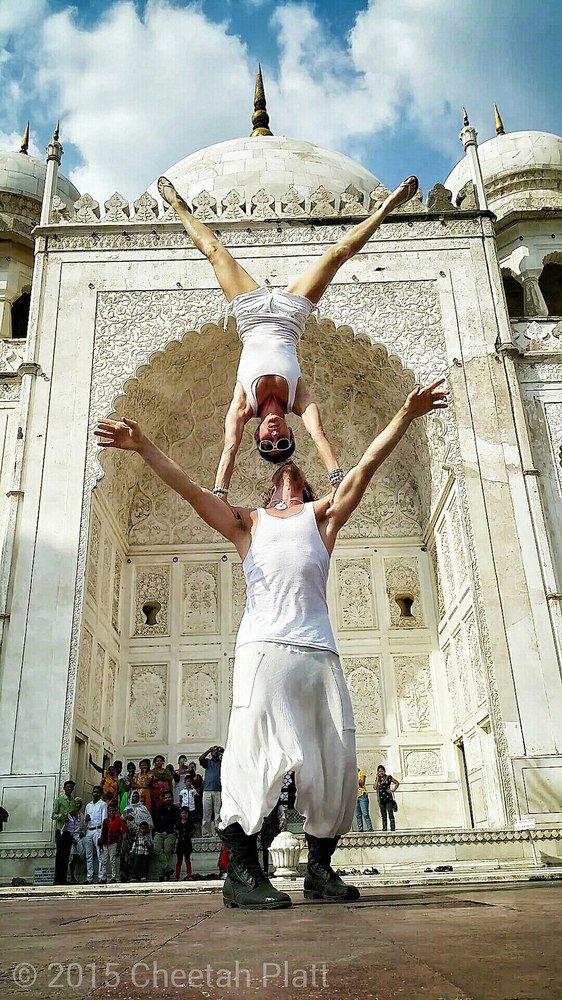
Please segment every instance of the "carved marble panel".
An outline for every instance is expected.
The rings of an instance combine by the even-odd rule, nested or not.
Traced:
[[[217,563],[211,562],[203,563],[184,563],[183,568],[182,618],[182,634],[215,634],[220,631],[220,599],[219,572]]]
[[[246,583],[241,563],[236,562],[231,562],[231,597],[230,620],[230,632],[236,632],[240,624],[244,610],[246,601]]]
[[[475,733],[472,733],[464,739],[463,743],[467,768],[469,773],[480,769],[482,764],[478,742],[477,738]]]
[[[389,758],[390,754],[390,749],[386,746],[379,746],[375,749],[364,749],[360,747],[357,750],[357,764],[359,768],[365,771],[367,776],[366,783],[369,792],[373,791],[372,786],[375,780],[377,767],[382,764],[386,769],[388,773],[395,774],[394,767]],[[395,767],[400,767],[397,763]]]
[[[462,633],[459,627],[453,635],[452,640],[454,647],[457,670],[457,674],[460,684],[460,691],[462,695],[462,704],[464,712],[464,717],[471,715],[474,710],[474,702],[470,674],[470,670]]]
[[[438,561],[441,581],[445,600],[445,606],[448,607],[454,599],[456,592],[456,585],[453,571],[451,553],[446,520],[444,518],[436,532],[437,542]]]
[[[200,739],[204,741],[216,739],[218,731],[219,683],[219,664],[215,661],[209,662],[184,662],[181,666],[181,707],[180,738],[185,740]]]
[[[123,561],[119,553],[115,552],[115,558],[112,594],[112,605],[111,614],[112,626],[119,633],[120,602],[121,586],[121,580],[123,565]]]
[[[109,655],[108,660],[105,693],[104,720],[104,731],[112,744],[115,738],[114,729],[114,717],[115,691],[117,676],[117,662]]]
[[[433,725],[433,699],[431,677],[428,657],[423,655],[393,656],[396,688],[399,707],[400,722],[402,731],[420,731],[432,729]]]
[[[92,671],[91,690],[91,724],[94,729],[101,733],[101,714],[106,652],[103,646],[97,642],[94,664],[94,670]]]
[[[376,623],[374,592],[370,560],[360,558],[336,559],[337,593],[337,608],[338,628],[343,631],[368,629],[375,627]]]
[[[440,749],[430,749],[423,748],[419,749],[402,749],[403,773],[405,778],[436,778],[444,776],[444,771],[441,753]]]
[[[410,557],[399,557],[384,560],[386,589],[391,628],[396,629],[403,628],[408,629],[424,627],[424,623],[420,595],[419,569],[417,559]]]
[[[457,498],[454,493],[448,508],[448,514],[451,533],[454,572],[456,577],[458,587],[460,587],[467,578],[467,562],[464,542],[460,519],[460,515]]]
[[[134,635],[144,636],[168,635],[168,614],[170,571],[170,565],[156,565],[144,566],[140,565],[136,567],[135,580],[135,612]]]
[[[109,606],[112,593],[112,580],[111,575],[113,548],[111,540],[107,535],[104,538],[101,580],[100,599],[100,608],[104,615],[109,615]]]
[[[88,694],[90,675],[93,646],[93,637],[89,630],[84,628],[82,634],[82,640],[80,646],[79,662],[75,704],[77,713],[81,718],[86,719],[88,706]]]
[[[456,671],[456,666],[453,651],[449,643],[444,648],[443,653],[445,661],[447,684],[451,701],[454,725],[458,727],[462,714],[457,684]]]
[[[477,700],[477,704],[480,705],[487,703],[487,693],[482,656],[475,620],[474,613],[471,611],[464,621],[464,628],[465,646],[468,652],[468,657],[471,667]]]
[[[380,656],[342,656],[342,666],[349,689],[352,702],[357,734],[382,733],[386,732],[385,716],[381,678]]]
[[[545,418],[551,440],[554,462],[553,462],[561,494],[562,494],[562,402],[545,402],[544,407]]]
[[[149,742],[166,741],[167,737],[166,715],[167,693],[167,664],[135,664],[130,666],[127,705],[128,703],[127,742]]]
[[[99,554],[101,534],[101,520],[95,511],[92,511],[90,526],[90,533],[88,553],[88,573],[87,588],[88,592],[95,602],[97,598],[97,590],[98,572]]]

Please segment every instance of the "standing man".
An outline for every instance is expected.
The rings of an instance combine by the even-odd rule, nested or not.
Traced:
[[[369,832],[373,829],[369,811],[369,804],[368,793],[366,787],[366,773],[362,770],[358,769],[358,795],[355,813],[358,833],[363,831],[363,819],[365,819],[366,830]]]
[[[95,881],[94,862],[94,853],[97,860],[99,883],[103,882],[105,878],[105,866],[103,853],[100,849],[99,840],[103,824],[107,816],[107,805],[102,798],[102,789],[100,785],[95,785],[92,790],[92,799],[85,808],[85,815],[86,831],[84,840],[86,859],[86,884],[91,884]]]
[[[216,745],[211,747],[199,757],[199,762],[205,771],[202,799],[203,803],[203,814],[202,837],[209,837],[213,835],[212,821],[217,827],[221,808],[221,767],[224,748]]]
[[[167,880],[174,875],[174,865],[173,860],[176,847],[176,839],[175,827],[180,818],[180,811],[173,801],[173,795],[171,791],[164,791],[163,800],[156,813],[154,820],[154,848],[160,869],[159,881]]]
[[[76,810],[76,801],[73,795],[76,782],[68,779],[63,786],[63,792],[56,799],[53,806],[52,819],[56,822],[55,839],[56,845],[54,885],[63,885],[67,883],[67,876],[70,854],[73,842],[73,836],[67,826],[69,814]]]
[[[204,521],[236,546],[247,581],[247,604],[238,634],[233,680],[233,703],[222,771],[221,835],[229,847],[228,873],[223,890],[224,905],[255,909],[275,909],[291,906],[291,898],[273,887],[259,864],[256,840],[264,819],[276,805],[285,772],[295,771],[298,809],[304,816],[309,855],[304,887],[306,897],[339,902],[358,898],[360,892],[337,876],[329,864],[340,835],[350,830],[357,799],[357,774],[353,712],[328,615],[326,592],[330,558],[338,533],[360,503],[376,470],[394,449],[414,419],[447,406],[442,378],[425,389],[418,385],[343,481],[335,496],[314,501],[302,471],[290,461],[275,473],[267,509],[232,508],[196,483],[144,435],[135,420],[100,420],[96,433],[102,446],[136,451],[161,479],[186,500]]]

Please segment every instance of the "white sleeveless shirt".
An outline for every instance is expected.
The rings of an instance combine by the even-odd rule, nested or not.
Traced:
[[[261,287],[237,296],[229,304],[228,311],[235,317],[239,339],[243,343],[236,380],[241,383],[256,417],[258,409],[256,390],[259,379],[267,375],[280,376],[286,380],[288,388],[287,412],[292,412],[298,380],[301,374],[296,348],[305,326],[306,320],[315,306],[308,298],[277,288]]]
[[[242,564],[247,586],[246,606],[237,637],[236,648],[248,643],[269,641],[329,650],[338,653],[329,618],[326,595],[330,558],[317,526],[314,503],[305,503],[300,512],[288,518],[275,517],[264,509],[257,509],[257,524],[250,548]]]

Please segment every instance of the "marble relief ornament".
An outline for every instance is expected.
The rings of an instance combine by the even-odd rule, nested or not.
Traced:
[[[164,635],[168,633],[168,610],[170,569],[169,565],[149,565],[136,567],[136,585],[134,634],[143,636]]]
[[[114,739],[114,717],[115,689],[117,677],[117,663],[115,659],[110,656],[108,658],[107,675],[105,691],[104,720],[104,730],[111,743]]]
[[[418,563],[415,558],[400,557],[392,559],[385,559],[385,579],[391,628],[419,628],[425,626],[421,607]]]
[[[98,568],[100,543],[101,537],[101,521],[98,515],[93,510],[90,523],[90,536],[88,552],[88,570],[87,589],[92,598],[96,601],[97,595]]]
[[[185,563],[183,569],[183,622],[182,631],[187,634],[200,633],[198,634],[216,633],[219,629],[219,592],[218,567],[216,563]]]
[[[128,742],[138,742],[162,740],[166,739],[165,724],[165,712],[167,701],[167,669],[165,664],[131,665],[130,672],[128,707]]]
[[[405,767],[404,770],[405,777],[435,777],[442,776],[443,772],[443,768],[440,751],[431,749],[415,749],[411,750],[404,750],[403,757]]]
[[[350,692],[357,734],[384,733],[386,729],[382,690],[380,657],[376,656],[361,657],[343,655],[341,659],[345,678]]]
[[[112,595],[111,619],[113,628],[118,632],[119,628],[120,602],[121,586],[121,581],[123,565],[123,561],[119,553],[115,552],[115,558]]]
[[[191,662],[182,664],[181,687],[181,738],[186,740],[195,739],[212,739],[216,736],[218,720],[219,682],[219,664],[215,661],[208,662]]]
[[[370,563],[369,559],[336,559],[336,565],[338,584],[338,612],[341,630],[365,629],[375,626],[375,620],[372,595],[373,591],[371,576]]]
[[[428,656],[418,655],[416,656],[393,656],[397,696],[399,701],[402,729],[418,731],[432,728],[432,688]]]
[[[90,631],[84,627],[82,634],[82,640],[80,646],[80,650],[76,691],[76,709],[77,713],[81,718],[86,719],[88,707],[88,695],[92,654],[93,648],[93,637]]]

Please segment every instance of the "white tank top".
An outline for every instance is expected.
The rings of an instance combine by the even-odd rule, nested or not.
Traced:
[[[330,558],[317,526],[314,503],[305,504],[300,512],[288,518],[275,517],[264,509],[257,509],[257,524],[250,548],[242,564],[247,586],[246,606],[237,637],[237,648],[247,643],[268,641],[326,649],[338,653],[329,618],[326,595]]]
[[[230,311],[235,318],[242,347],[236,380],[241,383],[256,416],[258,409],[256,394],[257,384],[260,378],[267,375],[281,376],[286,381],[288,388],[287,412],[292,412],[298,380],[301,374],[296,348],[305,326],[306,320],[315,306],[308,298],[277,288],[261,287],[235,297],[229,304],[227,315]]]

